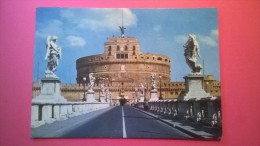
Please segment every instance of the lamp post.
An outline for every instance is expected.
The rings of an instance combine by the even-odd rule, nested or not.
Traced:
[[[85,88],[86,82],[86,77],[83,77],[83,83],[84,91],[84,95],[82,96],[84,96],[82,100],[85,101],[86,101],[86,92]]]
[[[110,92],[109,93],[110,105],[111,107],[112,105],[112,96]]]
[[[148,89],[148,84],[145,83],[144,91],[143,96],[144,94],[144,102],[148,101],[147,100],[146,97],[146,93]]]
[[[160,100],[164,99],[162,97],[161,91],[162,93],[161,86],[161,80],[162,76],[160,75],[159,74],[160,87],[160,91],[159,100]]]
[[[206,82],[206,87],[204,88],[207,93],[209,93],[209,88],[208,85],[209,87],[209,82],[207,80]]]
[[[99,89],[99,96],[98,101],[101,102],[100,94],[101,90],[101,86]]]
[[[107,98],[108,94],[107,93],[107,89],[105,89],[105,102],[107,102]]]

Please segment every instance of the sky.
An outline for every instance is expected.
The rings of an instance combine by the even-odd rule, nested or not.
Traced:
[[[213,75],[216,80],[220,80],[219,54],[218,33],[218,20],[217,9],[211,8],[207,9],[130,9],[126,8],[116,9],[62,8],[37,8],[36,13],[36,26],[35,37],[34,60],[34,73],[33,82],[39,82],[41,78],[44,78],[47,65],[45,58],[46,50],[46,42],[47,36],[52,35],[58,36],[58,40],[57,44],[62,48],[62,54],[56,74],[60,79],[62,83],[76,83],[76,60],[82,57],[104,53],[104,44],[109,37],[114,36],[120,36],[120,31],[118,26],[124,25],[126,27],[125,36],[130,37],[137,37],[139,41],[141,50],[144,53],[160,54],[165,55],[171,58],[171,81],[184,81],[183,77],[192,72],[185,61],[183,44],[187,41],[188,34],[192,33],[195,34],[200,47],[200,52],[201,58],[197,61],[202,65],[204,61],[204,75]]]

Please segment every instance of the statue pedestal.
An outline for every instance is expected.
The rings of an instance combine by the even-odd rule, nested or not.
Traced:
[[[33,99],[32,101],[35,102],[64,102],[68,101],[62,96],[61,97],[60,86],[60,80],[57,78],[53,78],[47,77],[41,80],[41,91],[40,95]]]
[[[208,98],[212,96],[210,94],[205,92],[203,88],[203,82],[204,76],[202,75],[195,74],[191,74],[184,77],[185,81],[185,93],[184,95],[180,97],[180,99],[185,101],[190,100],[199,100],[203,98]]]
[[[88,90],[87,95],[86,99],[87,97],[87,102],[90,103],[97,102],[97,100],[96,100],[94,95],[94,91],[89,91]]]
[[[105,95],[101,95],[100,98],[100,102],[105,103],[107,102],[106,99]]]
[[[138,102],[144,102],[144,95],[142,95],[141,94],[140,99]]]
[[[157,90],[152,90],[150,91],[151,95],[151,99],[150,97],[149,102],[152,101],[158,101],[159,100],[157,92]]]

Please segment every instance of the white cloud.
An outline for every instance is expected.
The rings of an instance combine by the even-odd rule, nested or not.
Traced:
[[[69,36],[68,37],[67,35],[66,40],[68,40],[69,44],[74,47],[81,47],[85,46],[86,42],[83,38],[77,36],[73,36],[71,35]]]
[[[218,40],[218,38],[219,34],[218,29],[213,29],[215,30],[211,30],[211,35],[214,39]]]
[[[211,30],[209,35],[198,35],[198,39],[197,39],[199,43],[206,45],[210,47],[214,47],[218,46],[218,30],[216,29],[212,29],[214,30]]]
[[[213,31],[212,29],[208,35],[199,35],[199,34],[197,35],[195,34],[197,38],[198,43],[201,45],[205,45],[211,47],[217,47],[218,45],[218,31],[217,29],[213,29]],[[188,34],[186,35],[181,35],[183,34],[176,36],[174,37],[174,41],[179,44],[185,44],[188,39]]]
[[[94,31],[105,30],[117,30],[120,25],[124,24],[125,28],[136,24],[137,19],[135,14],[130,11],[132,10],[128,9],[124,8],[125,9],[69,9],[61,10],[60,15],[61,17],[74,24],[78,28],[85,29],[89,29]],[[122,21],[122,12],[123,14],[123,23]]]
[[[215,39],[214,39],[210,36],[208,36],[198,35],[198,37],[197,41],[202,44],[212,47],[216,47],[218,45]]]
[[[188,36],[184,35],[179,35],[174,37],[174,41],[179,44],[183,44],[181,45],[185,44],[186,40],[187,42]]]

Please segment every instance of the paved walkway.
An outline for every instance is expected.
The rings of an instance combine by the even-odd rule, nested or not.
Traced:
[[[153,113],[136,108],[138,110],[148,115],[160,120],[165,123],[182,131],[194,137],[199,138],[219,139],[221,138],[222,132],[221,128],[217,127],[213,127],[205,125],[200,123],[196,123],[191,121],[185,120],[176,119],[172,119],[158,115],[157,115]]]

